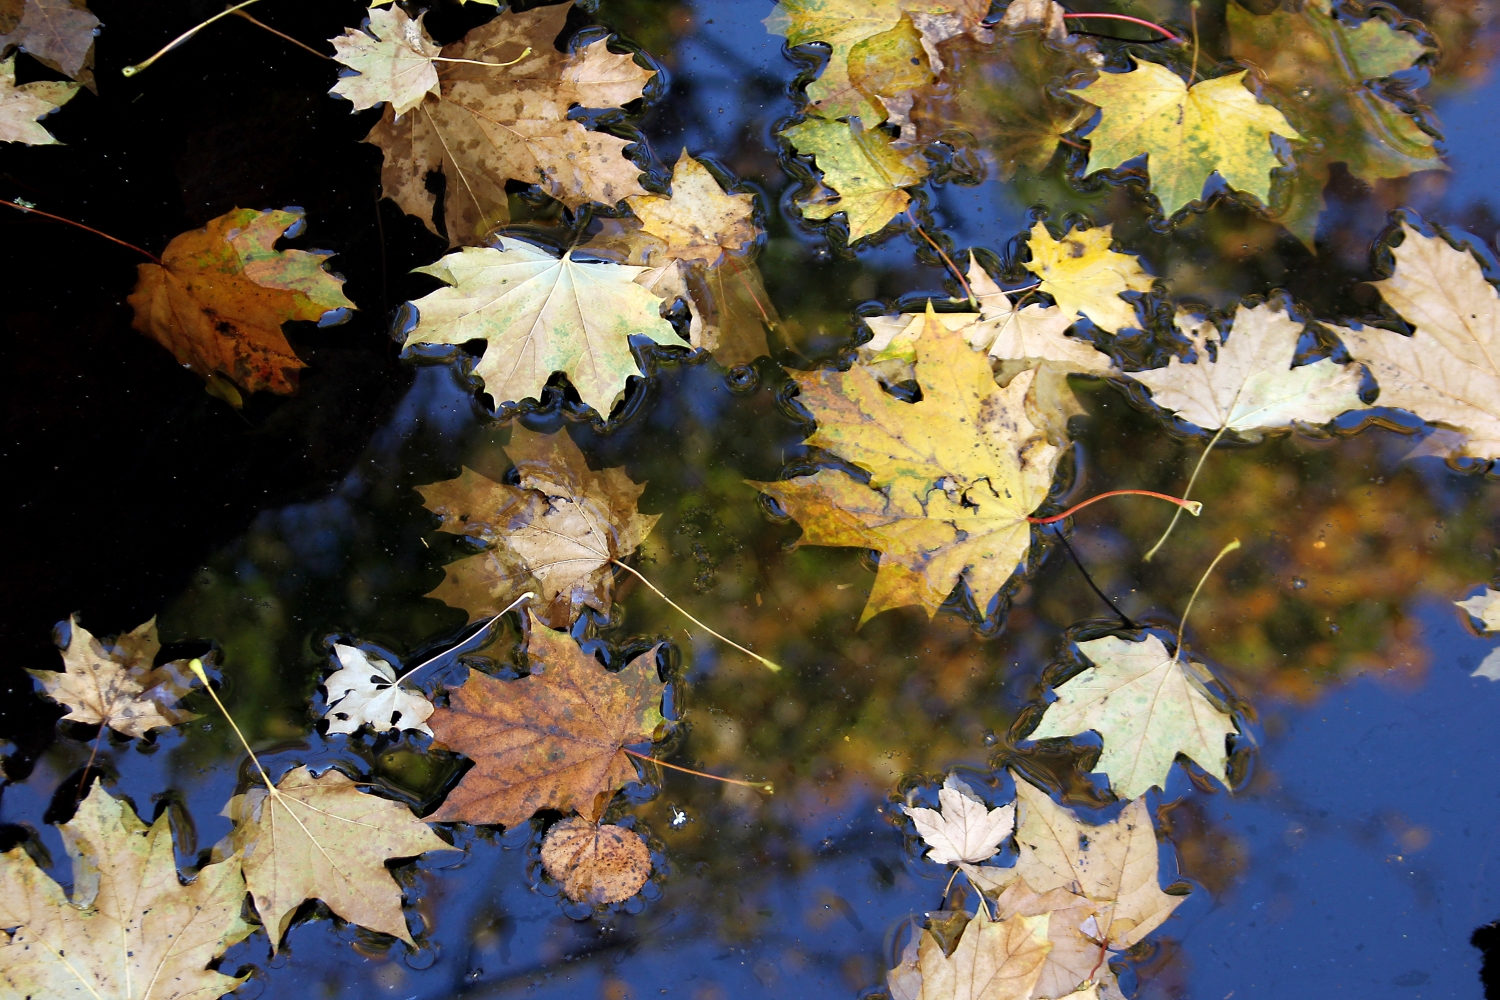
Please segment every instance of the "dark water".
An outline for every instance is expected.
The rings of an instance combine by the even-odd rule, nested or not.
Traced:
[[[856,550],[787,547],[799,529],[767,519],[745,479],[776,479],[804,433],[777,400],[781,369],[833,362],[854,341],[856,308],[914,293],[950,294],[945,271],[916,235],[899,234],[853,256],[786,212],[795,187],[771,140],[798,68],[759,24],[769,2],[602,2],[594,17],[661,61],[669,86],[632,121],[659,162],[706,153],[759,190],[771,240],[759,259],[772,300],[803,334],[759,364],[756,386],[733,392],[712,361],[669,359],[608,430],[551,410],[526,417],[536,430],[566,426],[591,460],[649,484],[640,507],[661,516],[640,566],[703,618],[787,666],[777,677],[694,631],[645,591],[625,587],[618,615],[595,635],[608,649],[646,638],[672,642],[677,732],[658,752],[709,771],[775,780],[774,798],[675,775],[627,790],[627,805],[653,846],[657,873],[639,898],[596,916],[565,903],[539,871],[537,829],[458,831],[463,855],[436,855],[398,869],[421,945],[415,952],[308,908],[274,961],[261,934],[232,949],[222,968],[254,967],[244,997],[851,997],[882,984],[896,929],[940,902],[946,872],[922,861],[892,805],[899,792],[961,766],[982,782],[1079,630],[1109,620],[1076,568],[1051,544],[999,630],[907,608],[856,626],[873,574]],[[0,190],[151,249],[233,207],[305,206],[307,233],[290,245],[330,249],[360,312],[340,328],[288,327],[307,368],[292,398],[255,397],[236,414],[129,326],[134,256],[65,226],[5,215],[6,533],[3,847],[35,837],[69,877],[55,822],[68,816],[93,731],[62,727],[21,669],[57,666],[50,628],[73,611],[102,636],[157,617],[171,656],[220,649],[225,700],[271,770],[341,763],[425,810],[455,767],[417,742],[318,736],[312,707],[330,635],[358,636],[410,657],[459,637],[465,615],[427,598],[447,557],[413,488],[491,461],[505,437],[452,366],[403,363],[390,333],[397,306],[433,287],[408,269],[437,258],[445,244],[378,196],[379,150],[359,142],[374,119],[326,96],[331,66],[231,19],[130,81],[117,72],[217,8],[211,3],[144,5],[98,0],[101,97],[84,94],[46,123],[67,147],[0,150]],[[1182,526],[1159,562],[1138,559],[1167,520],[1159,507],[1104,503],[1076,516],[1071,542],[1096,581],[1133,619],[1173,628],[1194,580],[1227,538],[1246,542],[1196,605],[1187,639],[1246,706],[1232,794],[1180,768],[1151,800],[1162,834],[1162,880],[1190,885],[1189,901],[1129,959],[1124,985],[1138,997],[1257,998],[1345,995],[1435,998],[1483,997],[1474,930],[1500,917],[1500,787],[1495,783],[1500,685],[1468,675],[1492,647],[1451,604],[1495,578],[1500,494],[1492,476],[1417,456],[1410,418],[1322,437],[1294,434],[1214,454],[1197,491],[1209,514]],[[1137,192],[1105,185],[1070,194],[1064,182],[927,186],[926,208],[954,246],[1004,252],[1036,200],[1115,223],[1115,237],[1182,292],[1221,306],[1282,287],[1318,316],[1359,315],[1369,305],[1370,249],[1397,205],[1493,244],[1493,28],[1467,31],[1429,87],[1452,169],[1368,188],[1336,176],[1316,256],[1273,226],[1229,205],[1155,232]],[[229,830],[220,806],[250,782],[244,759],[209,705],[189,702],[205,719],[147,742],[104,743],[105,784],[143,813],[172,809],[184,868]],[[1072,498],[1123,487],[1178,491],[1201,448],[1103,382],[1075,381],[1085,405]],[[358,4],[264,5],[262,19],[314,44],[361,20]],[[427,22],[446,41],[484,14],[444,4]],[[1075,776],[1068,801],[1084,809],[1106,798]],[[516,656],[510,631],[485,650],[494,661]]]

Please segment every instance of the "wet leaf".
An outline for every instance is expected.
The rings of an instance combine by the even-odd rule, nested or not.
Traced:
[[[1113,168],[1139,155],[1146,154],[1152,192],[1158,196],[1167,219],[1201,196],[1206,183],[1215,171],[1233,188],[1253,195],[1266,205],[1270,200],[1270,172],[1282,165],[1271,143],[1272,134],[1295,140],[1303,137],[1275,107],[1260,103],[1244,83],[1245,71],[1200,82],[1189,88],[1175,72],[1158,64],[1138,60],[1135,70],[1125,73],[1103,73],[1084,89],[1068,91],[1101,108],[1102,118],[1088,137],[1092,145],[1086,173]]]
[[[1276,10],[1264,15],[1253,14],[1232,2],[1226,6],[1232,56],[1261,70],[1269,86],[1267,98],[1285,112],[1311,142],[1296,150],[1297,174],[1292,183],[1290,204],[1279,214],[1286,227],[1311,246],[1332,162],[1344,162],[1352,175],[1367,181],[1403,176],[1420,170],[1443,169],[1432,137],[1384,93],[1376,81],[1411,68],[1427,50],[1415,34],[1397,29],[1375,14],[1352,23],[1332,15],[1330,0],[1308,0],[1296,10]]]
[[[342,77],[329,92],[351,100],[354,110],[364,110],[383,102],[390,103],[396,116],[403,115],[417,106],[430,94],[439,95],[439,76],[432,58],[440,55],[441,50],[426,32],[421,16],[413,20],[399,6],[371,6],[364,29],[347,29],[343,35],[330,40],[335,50],[335,60],[355,71],[357,75]]]
[[[136,1000],[210,1000],[236,989],[247,977],[234,977],[206,968],[254,929],[241,918],[245,887],[237,857],[203,867],[187,885],[179,881],[167,811],[147,828],[129,807],[95,784],[72,819],[60,827],[73,867],[73,900],[18,846],[0,857],[0,925],[13,930],[0,950],[0,978],[7,996],[42,998],[66,997],[129,998]]]
[[[1148,634],[1142,642],[1132,642],[1111,636],[1080,642],[1078,647],[1094,665],[1056,688],[1058,700],[1047,708],[1038,727],[1027,737],[1036,740],[1077,735],[1092,729],[1103,738],[1103,749],[1095,769],[1108,775],[1112,789],[1121,799],[1135,799],[1154,786],[1163,788],[1178,753],[1185,755],[1228,786],[1226,738],[1238,732],[1232,717],[1207,698],[1190,675],[1194,665],[1168,654],[1160,639]]]
[[[1375,403],[1408,410],[1423,419],[1455,428],[1465,436],[1458,454],[1483,459],[1500,457],[1500,298],[1469,251],[1456,249],[1440,236],[1428,237],[1403,222],[1404,241],[1393,250],[1397,266],[1390,277],[1373,283],[1388,303],[1416,329],[1412,337],[1371,326],[1356,330],[1328,324],[1343,340],[1353,358],[1367,362],[1381,389]]]
[[[1154,280],[1141,266],[1136,256],[1115,251],[1110,248],[1112,226],[1068,230],[1060,241],[1053,238],[1043,222],[1033,224],[1028,243],[1032,259],[1024,265],[1041,279],[1038,290],[1052,296],[1067,317],[1085,316],[1101,329],[1110,332],[1141,325],[1133,305],[1119,296],[1126,291],[1149,292]]]
[[[641,229],[664,242],[662,252],[666,257],[686,261],[699,261],[708,265],[718,264],[725,254],[741,254],[757,237],[758,231],[753,222],[753,197],[748,194],[726,194],[703,164],[689,155],[684,148],[674,168],[671,193],[667,195],[638,195],[626,199],[626,203],[641,221]]]
[[[683,345],[670,325],[661,317],[659,299],[634,281],[643,268],[609,263],[574,262],[571,250],[560,259],[527,243],[502,236],[499,249],[466,247],[416,271],[437,277],[449,285],[412,302],[421,317],[406,339],[406,344],[463,344],[471,340],[485,340],[488,346],[474,370],[497,404],[540,397],[548,380],[557,372],[565,373],[585,404],[607,419],[615,401],[624,393],[629,376],[643,375],[630,349],[629,336],[644,336],[663,346]]]
[[[1018,568],[1030,549],[1031,527],[1026,518],[1047,496],[1058,454],[1026,414],[1024,400],[1033,376],[1022,372],[1003,390],[995,386],[987,359],[928,313],[927,326],[916,342],[916,376],[924,396],[919,403],[906,403],[884,392],[873,375],[858,366],[847,372],[820,371],[794,375],[800,390],[799,400],[819,423],[807,442],[871,472],[868,486],[842,471],[826,470],[782,482],[752,484],[777,500],[803,527],[805,543],[878,549],[882,554],[878,574],[860,623],[889,608],[919,603],[931,617],[961,579],[983,608]]]
[[[994,856],[1000,845],[1012,833],[1014,822],[1014,804],[991,809],[957,775],[949,774],[939,793],[941,811],[902,805],[902,810],[911,818],[919,834],[930,848],[925,858],[939,864],[966,862],[978,864]]]
[[[1097,938],[1099,923],[1103,916],[1100,903],[1061,887],[1039,894],[1018,878],[1011,882],[995,902],[998,918],[1029,917],[1046,917],[1046,937],[1051,946],[1033,992],[1032,998],[1065,998],[1094,997],[1097,987],[1081,987],[1091,979],[1113,979],[1104,960],[1108,952],[1106,945]]]
[[[828,62],[818,77],[807,86],[807,97],[814,111],[827,120],[857,115],[868,128],[884,120],[884,108],[871,103],[872,96],[861,93],[849,76],[849,65],[857,47],[877,50],[900,47],[901,38],[887,37],[896,30],[903,16],[901,0],[781,0],[764,22],[769,33],[784,36],[791,46],[820,42],[831,48]]]
[[[910,195],[903,189],[920,183],[930,170],[919,149],[898,149],[883,131],[863,128],[857,123],[830,122],[811,118],[783,132],[798,151],[813,154],[823,174],[824,190],[797,199],[797,206],[807,219],[826,219],[843,212],[849,227],[850,243],[880,231],[909,205]]]
[[[419,692],[403,688],[396,684],[398,673],[393,665],[356,647],[336,643],[334,649],[341,668],[323,681],[329,705],[325,714],[328,734],[353,734],[366,724],[376,733],[410,730],[433,734],[425,721],[433,711],[433,705]]]
[[[1213,323],[1196,321],[1180,313],[1176,324],[1192,341],[1196,355],[1192,363],[1173,357],[1165,368],[1130,373],[1131,377],[1150,387],[1154,401],[1207,431],[1226,428],[1254,441],[1266,430],[1289,427],[1294,423],[1322,424],[1347,411],[1365,406],[1358,394],[1361,377],[1360,365],[1340,365],[1327,358],[1293,368],[1298,341],[1306,325],[1289,317],[1282,302],[1267,302],[1251,308],[1239,306],[1228,338],[1220,342]],[[1210,358],[1208,344],[1217,344],[1216,354]]]
[[[664,688],[656,668],[657,646],[636,657],[617,672],[609,672],[565,633],[553,631],[532,616],[528,653],[532,673],[518,680],[500,680],[472,670],[463,686],[450,687],[450,706],[438,709],[430,720],[439,742],[476,762],[429,821],[518,826],[540,810],[574,811],[595,822],[608,798],[638,774],[623,746],[652,741],[663,722],[660,707]]]
[[[541,846],[541,859],[548,875],[563,885],[564,892],[572,901],[598,905],[620,902],[635,895],[649,878],[652,866],[649,850],[640,836],[633,831],[613,824],[601,825],[574,815],[555,824],[548,831]]]
[[[385,865],[388,860],[414,857],[426,852],[454,850],[403,804],[362,791],[358,784],[332,768],[316,776],[306,767],[296,767],[279,780],[274,795],[261,785],[233,797],[221,813],[236,823],[230,834],[215,848],[216,856],[240,855],[246,881],[275,952],[302,902],[316,898],[344,920],[413,944],[401,907],[403,892]]]
[[[186,661],[180,660],[152,667],[160,646],[154,618],[104,644],[70,617],[70,642],[62,651],[65,671],[28,670],[42,685],[47,696],[71,709],[62,719],[88,725],[104,725],[135,738],[142,738],[152,729],[169,728],[199,717],[194,713],[172,707],[192,688],[192,681],[186,672]]]
[[[1463,609],[1471,616],[1481,622],[1485,631],[1500,631],[1500,591],[1487,587],[1482,594],[1454,604]]]
[[[217,393],[238,407],[239,394],[226,380],[243,390],[289,394],[296,388],[288,374],[305,367],[283,335],[281,325],[290,320],[316,321],[334,309],[355,307],[342,293],[343,280],[324,271],[327,253],[274,249],[275,241],[303,218],[303,211],[234,209],[201,228],[175,236],[162,254],[163,265],[139,264],[137,286],[127,300],[134,311],[133,327],[165,346],[184,365],[214,386],[226,386]]]
[[[1046,915],[991,921],[984,907],[968,922],[951,956],[945,955],[940,939],[924,928],[913,966],[920,976],[900,976],[901,968],[892,971],[892,997],[914,1000],[1026,1000],[1031,996],[1051,946],[1048,942]]]
[[[448,565],[446,581],[429,595],[466,610],[472,620],[498,614],[529,589],[540,593],[532,607],[543,622],[566,629],[588,606],[605,615],[611,608],[613,576],[611,560],[627,558],[649,534],[660,515],[641,515],[636,506],[645,485],[633,483],[621,468],[592,471],[566,431],[542,436],[517,425],[505,450],[517,468],[518,486],[499,484],[466,468],[459,478],[418,488],[429,510],[443,517],[442,530],[464,535],[491,548]]]
[[[101,25],[99,19],[89,11],[84,0],[25,0],[19,21],[9,33],[0,37],[0,54],[18,48],[43,64],[77,81],[97,93],[93,70],[95,37]]]
[[[639,98],[653,72],[635,64],[632,56],[609,52],[605,38],[572,52],[558,52],[553,42],[564,28],[571,2],[520,12],[504,12],[442,49],[443,58],[497,64],[492,68],[464,63],[442,63],[439,94],[428,96],[407,115],[399,115],[391,104],[366,139],[383,150],[382,192],[437,233],[435,194],[426,186],[429,172],[445,175],[444,224],[451,245],[478,244],[510,219],[506,179],[535,184],[572,210],[594,201],[612,205],[631,195],[648,194],[639,182],[640,169],[622,155],[630,142],[567,119],[571,107],[611,108]]]
[[[14,69],[15,60],[13,56],[0,63],[0,142],[17,142],[29,145],[60,144],[38,121],[68,102],[77,92],[79,84],[42,81],[16,86]]]

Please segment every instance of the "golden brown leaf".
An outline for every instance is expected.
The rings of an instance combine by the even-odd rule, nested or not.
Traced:
[[[429,821],[517,826],[542,809],[574,811],[594,822],[610,796],[638,775],[623,746],[652,741],[663,720],[660,707],[664,686],[657,674],[655,646],[614,673],[607,670],[565,633],[552,631],[532,615],[528,652],[531,674],[508,682],[472,670],[464,685],[449,688],[450,705],[438,708],[429,721],[439,742],[476,762]]]
[[[739,254],[756,239],[758,232],[753,222],[753,196],[746,194],[726,194],[704,165],[689,155],[684,148],[674,168],[671,195],[638,195],[626,199],[626,203],[640,219],[642,230],[664,241],[663,253],[669,258],[715,265],[727,254]]]
[[[577,816],[562,820],[548,830],[541,849],[541,858],[548,875],[561,883],[568,898],[574,901],[597,905],[619,902],[636,894],[649,878],[651,867],[650,853],[642,838],[635,832],[613,824],[600,825]]]
[[[984,907],[967,923],[951,955],[946,954],[939,938],[928,928],[921,932],[920,943],[914,942],[903,962],[889,977],[892,996],[901,1000],[1026,1000],[1031,997],[1051,947],[1047,937],[1047,916],[1015,916],[993,922]]]

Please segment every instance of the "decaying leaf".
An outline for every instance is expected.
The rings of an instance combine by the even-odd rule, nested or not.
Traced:
[[[1192,679],[1195,666],[1167,653],[1160,639],[1148,634],[1142,642],[1132,642],[1111,636],[1079,642],[1079,648],[1095,665],[1057,687],[1058,700],[1049,706],[1030,738],[1035,740],[1076,735],[1093,729],[1103,738],[1103,749],[1095,769],[1108,775],[1112,789],[1122,799],[1136,799],[1153,786],[1164,787],[1177,754],[1184,754],[1228,786],[1226,738],[1238,732],[1232,717],[1207,698]]]
[[[842,212],[848,222],[850,243],[878,232],[910,204],[910,195],[903,189],[920,183],[930,170],[919,149],[898,149],[882,130],[862,128],[858,122],[846,123],[811,118],[783,132],[798,151],[812,154],[823,174],[823,188],[809,196],[799,198],[796,203],[806,219],[825,219]]]
[[[1145,153],[1153,191],[1168,219],[1200,196],[1209,177],[1216,172],[1233,188],[1252,194],[1263,204],[1270,203],[1270,172],[1282,165],[1272,145],[1271,135],[1292,139],[1304,138],[1275,107],[1260,103],[1244,83],[1245,71],[1199,82],[1190,88],[1174,71],[1158,64],[1138,60],[1135,69],[1126,73],[1102,73],[1087,87],[1069,92],[1102,109],[1101,121],[1088,136],[1092,146],[1086,173],[1112,168]]]
[[[1268,96],[1312,141],[1296,149],[1297,174],[1292,178],[1290,202],[1279,214],[1285,226],[1311,246],[1332,162],[1344,162],[1351,174],[1366,181],[1403,176],[1420,170],[1445,169],[1434,146],[1434,138],[1386,95],[1376,81],[1411,68],[1427,50],[1416,34],[1398,29],[1373,12],[1354,24],[1334,13],[1329,0],[1308,0],[1257,16],[1236,3],[1226,5],[1232,56],[1261,70],[1268,85]]]
[[[186,672],[186,661],[179,660],[152,667],[160,646],[154,618],[133,630],[103,643],[70,617],[68,645],[62,649],[65,671],[28,670],[42,685],[47,696],[70,707],[63,719],[88,725],[104,725],[139,739],[155,728],[168,728],[199,717],[194,713],[172,707],[192,688],[192,681]]]
[[[290,320],[316,321],[332,310],[355,307],[342,293],[343,280],[323,270],[328,253],[274,249],[274,242],[302,219],[302,210],[268,210],[234,209],[201,228],[175,236],[162,254],[162,265],[139,264],[137,286],[127,300],[134,310],[133,327],[160,343],[233,405],[240,405],[236,387],[251,392],[263,390],[285,394],[296,388],[287,374],[304,367],[281,331],[282,324]]]
[[[1367,362],[1380,387],[1377,404],[1409,410],[1421,418],[1455,428],[1464,435],[1461,455],[1484,459],[1500,457],[1500,297],[1469,252],[1456,249],[1440,236],[1428,237],[1403,222],[1404,241],[1393,250],[1397,266],[1390,278],[1373,283],[1388,303],[1416,329],[1412,337],[1370,326],[1357,330],[1331,325],[1356,360]]]
[[[364,110],[383,102],[390,104],[396,116],[406,114],[431,94],[439,94],[439,78],[433,58],[442,52],[426,32],[421,16],[413,20],[397,5],[387,7],[370,6],[365,29],[347,29],[343,35],[330,40],[335,50],[335,60],[355,71],[357,75],[342,77],[329,92],[350,99],[354,110]]]
[[[564,892],[572,901],[598,905],[619,902],[635,895],[649,878],[652,865],[649,850],[640,836],[633,831],[613,824],[603,825],[575,816],[560,821],[548,830],[541,847],[541,859],[548,875],[563,885]]]
[[[235,978],[206,967],[254,929],[241,918],[245,887],[237,857],[200,868],[191,882],[182,884],[176,867],[168,813],[164,811],[148,829],[125,803],[110,796],[96,783],[73,817],[59,828],[73,865],[73,900],[19,846],[0,856],[0,924],[10,932],[0,951],[0,981],[8,998],[130,998],[136,1000],[211,1000],[236,989],[247,977]]]
[[[445,61],[438,72],[441,87],[403,116],[392,103],[366,140],[381,147],[384,157],[382,192],[437,233],[435,193],[426,186],[429,172],[445,176],[444,224],[451,245],[480,243],[509,219],[507,178],[534,184],[573,210],[592,201],[612,205],[629,196],[648,194],[639,182],[640,168],[622,155],[630,141],[589,129],[567,117],[571,107],[611,108],[639,98],[653,72],[635,64],[632,56],[611,53],[604,38],[575,51],[559,52],[553,43],[565,26],[571,2],[519,12],[506,11],[440,50]]]
[[[93,71],[95,38],[101,25],[99,19],[89,11],[84,0],[25,0],[19,21],[9,33],[0,37],[0,55],[17,47],[43,64],[77,81],[93,91],[98,92]]]
[[[849,65],[859,47],[880,49],[900,40],[884,37],[896,31],[903,17],[901,0],[781,0],[764,22],[769,33],[784,36],[791,46],[820,42],[831,47],[830,59],[819,77],[808,85],[807,97],[817,114],[828,120],[855,115],[871,128],[884,120],[883,107],[872,103],[873,94],[863,94],[850,78]]]
[[[753,197],[748,194],[727,194],[703,164],[689,155],[684,148],[674,168],[671,193],[667,195],[637,195],[626,199],[626,203],[641,221],[641,229],[663,241],[663,254],[668,258],[711,265],[718,264],[725,254],[740,254],[757,238],[757,230],[753,221]]]
[[[1500,591],[1486,586],[1485,593],[1454,604],[1465,610],[1468,614],[1482,623],[1485,631],[1500,631]]]
[[[910,817],[924,841],[931,848],[926,855],[928,860],[943,865],[962,862],[977,864],[994,856],[1002,842],[1011,834],[1014,824],[1014,803],[991,809],[957,775],[949,774],[939,792],[940,810],[902,806],[903,811]]]
[[[641,515],[636,506],[645,485],[632,482],[622,469],[592,470],[565,430],[543,436],[516,425],[505,451],[517,468],[518,487],[497,483],[466,468],[458,478],[419,488],[428,509],[442,517],[441,529],[466,536],[491,548],[448,565],[444,582],[429,595],[466,610],[472,619],[498,614],[529,589],[540,593],[532,607],[540,619],[554,627],[566,629],[587,606],[607,615],[611,606],[613,577],[612,560],[628,557],[649,534],[660,515]]]
[[[623,746],[652,741],[663,720],[660,709],[664,686],[658,676],[655,646],[613,673],[583,651],[569,635],[549,629],[532,615],[528,653],[532,673],[515,681],[500,680],[472,670],[465,684],[450,688],[450,705],[437,710],[430,721],[439,741],[476,762],[429,821],[516,826],[544,808],[576,813],[595,822],[609,797],[638,775]]]
[[[1028,1000],[1032,995],[1051,947],[1047,937],[1048,916],[1016,916],[992,922],[984,906],[967,924],[951,956],[945,955],[941,941],[929,930],[922,930],[920,943],[907,965],[910,971],[898,966],[888,978],[893,1000]]]
[[[29,145],[58,144],[57,140],[38,121],[68,102],[77,92],[79,84],[48,81],[39,81],[19,86],[15,85],[14,56],[0,62],[0,142],[17,142]]]
[[[917,603],[932,616],[962,579],[981,608],[987,605],[1030,551],[1031,527],[1026,518],[1046,498],[1059,452],[1026,415],[1024,402],[1033,374],[1023,371],[1003,391],[995,385],[987,358],[970,348],[962,336],[943,327],[929,308],[927,326],[916,341],[916,374],[923,400],[908,404],[885,392],[873,375],[858,366],[847,372],[820,371],[793,375],[800,389],[799,399],[819,424],[807,441],[871,472],[868,485],[841,471],[827,470],[781,482],[752,484],[777,500],[803,527],[806,543],[878,549],[882,553],[878,574],[860,623],[886,609]]]
[[[323,681],[329,706],[325,713],[328,734],[353,734],[366,724],[376,733],[391,731],[413,730],[433,735],[426,722],[433,710],[432,704],[419,692],[403,688],[396,684],[398,673],[393,665],[356,647],[336,643],[334,649],[341,668]]]
[[[315,776],[307,767],[296,767],[279,781],[273,794],[260,785],[232,798],[222,813],[236,823],[230,834],[215,848],[215,856],[241,856],[245,880],[276,952],[299,906],[307,899],[318,899],[345,920],[413,944],[401,909],[402,891],[385,865],[388,860],[414,857],[429,851],[454,850],[402,803],[364,792],[358,784],[334,769]]]
[[[475,339],[488,343],[475,371],[497,404],[539,397],[553,373],[565,373],[585,404],[607,419],[615,400],[623,394],[629,377],[642,374],[630,349],[629,336],[643,336],[661,345],[683,345],[661,314],[659,299],[634,281],[644,268],[608,263],[574,262],[571,250],[560,258],[524,242],[502,236],[500,249],[466,247],[416,271],[437,277],[449,285],[414,301],[420,320],[407,336],[406,344],[462,344]]]
[[[1067,317],[1085,316],[1101,329],[1110,332],[1141,325],[1133,304],[1119,297],[1126,291],[1148,293],[1154,280],[1141,266],[1137,257],[1110,249],[1112,226],[1069,230],[1060,241],[1053,238],[1043,222],[1033,224],[1028,243],[1032,259],[1024,265],[1041,279],[1038,290],[1052,296]]]
[[[1305,324],[1289,318],[1284,301],[1273,301],[1250,308],[1239,306],[1228,338],[1219,342],[1216,327],[1179,313],[1176,325],[1193,342],[1196,358],[1190,363],[1173,356],[1167,367],[1131,373],[1131,377],[1150,387],[1154,401],[1207,431],[1226,428],[1254,441],[1267,430],[1289,427],[1295,422],[1322,425],[1348,410],[1364,407],[1358,393],[1362,373],[1358,365],[1341,365],[1328,358],[1291,368]],[[1211,358],[1207,347],[1216,342],[1216,354]]]

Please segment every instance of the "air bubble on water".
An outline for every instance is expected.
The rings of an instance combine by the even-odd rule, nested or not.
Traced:
[[[993,730],[985,730],[982,736],[982,740],[985,746],[995,746],[999,741],[999,737],[995,734]]]
[[[1308,584],[1305,579],[1298,577],[1294,577],[1292,580],[1292,586],[1294,590],[1300,590],[1306,588]]]

